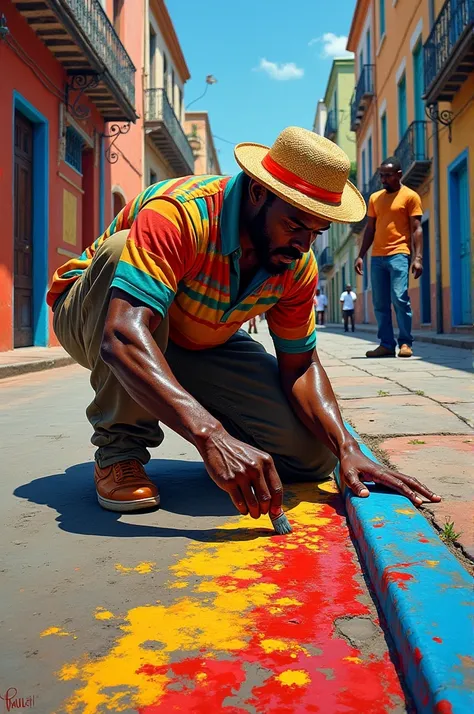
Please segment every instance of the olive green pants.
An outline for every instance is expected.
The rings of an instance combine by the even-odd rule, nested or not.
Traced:
[[[335,467],[336,457],[310,433],[295,415],[281,389],[276,359],[242,329],[221,346],[201,351],[186,350],[168,340],[168,320],[165,319],[153,335],[179,383],[219,420],[232,435],[272,455],[281,478],[285,480],[314,480],[326,478]],[[103,467],[122,460],[137,459],[145,464],[150,459],[149,448],[160,446],[164,436],[157,419],[135,402],[100,356],[100,348],[110,295],[110,287],[128,232],[122,231],[107,239],[98,250],[90,266],[65,294],[58,299],[54,308],[54,329],[61,344],[78,363],[91,371],[91,383],[95,396],[86,413],[93,428],[92,443],[97,446],[96,461]]]

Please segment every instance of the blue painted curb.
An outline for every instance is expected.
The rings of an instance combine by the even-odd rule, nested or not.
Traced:
[[[380,493],[372,491],[368,499],[355,497],[346,487],[344,498],[348,518],[357,541],[360,552],[396,647],[405,680],[416,705],[418,714],[473,714],[474,700],[472,681],[474,645],[473,612],[473,582],[467,572],[444,545],[428,521],[405,497],[392,493]],[[364,454],[374,461],[378,461],[353,429],[346,424],[347,428],[359,443]],[[336,471],[336,478],[340,486],[339,466]]]

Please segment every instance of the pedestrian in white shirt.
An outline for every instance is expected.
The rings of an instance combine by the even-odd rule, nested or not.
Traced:
[[[357,298],[356,293],[352,289],[350,284],[347,284],[345,292],[341,293],[340,302],[342,306],[344,324],[344,328],[345,332],[348,332],[348,324],[350,318],[352,332],[356,331],[355,330],[354,319],[354,305]]]
[[[314,301],[316,312],[316,323],[324,328],[325,324],[325,310],[328,303],[327,298],[322,291],[318,288],[315,296]]]

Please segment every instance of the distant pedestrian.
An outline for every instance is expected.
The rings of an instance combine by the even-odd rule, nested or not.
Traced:
[[[350,319],[351,325],[351,329],[353,333],[355,331],[354,316],[354,312],[355,302],[357,298],[356,293],[352,289],[351,285],[348,284],[345,291],[341,294],[340,301],[342,307],[344,323],[344,331],[348,333],[348,324]]]
[[[248,334],[252,334],[252,330],[256,335],[258,333],[256,319],[256,317],[251,317],[249,320]]]
[[[422,260],[423,234],[421,226],[422,210],[421,199],[416,192],[401,184],[402,171],[399,160],[391,156],[382,163],[379,173],[383,189],[371,195],[368,208],[368,222],[359,255],[355,262],[355,271],[361,275],[363,271],[363,259],[372,245],[371,275],[373,304],[378,326],[378,337],[380,344],[377,348],[366,353],[366,357],[394,357],[396,344],[393,328],[391,307],[393,303],[399,329],[398,343],[399,347],[398,357],[412,357],[412,313],[408,291],[410,266],[415,279],[419,278],[423,272]]]
[[[327,306],[328,302],[326,295],[318,288],[316,291],[315,300],[314,298],[316,313],[316,324],[317,324],[323,327],[325,326],[325,310]]]

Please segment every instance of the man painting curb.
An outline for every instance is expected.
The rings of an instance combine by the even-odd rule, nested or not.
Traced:
[[[368,210],[368,221],[359,255],[355,262],[355,271],[362,276],[364,257],[373,243],[371,267],[372,296],[378,327],[378,337],[381,345],[365,354],[368,358],[387,357],[394,357],[396,344],[393,328],[391,307],[393,303],[399,329],[399,357],[412,357],[412,314],[408,290],[410,266],[416,280],[422,275],[422,255],[423,237],[421,225],[422,209],[420,197],[416,192],[401,184],[402,171],[399,160],[391,156],[382,163],[379,173],[383,189],[370,196]],[[415,256],[411,264],[411,253]]]
[[[314,297],[317,281],[317,266],[311,246],[317,235],[333,221],[356,222],[365,214],[365,203],[357,190],[348,180],[350,162],[344,152],[333,143],[307,130],[291,127],[283,131],[271,148],[253,143],[238,144],[234,153],[243,172],[234,177],[204,176],[175,179],[152,185],[124,208],[103,235],[77,259],[73,259],[56,272],[47,299],[54,309],[54,328],[63,347],[90,372],[95,398],[87,410],[96,449],[95,481],[99,503],[109,510],[128,512],[159,505],[159,492],[143,470],[150,457],[148,449],[162,444],[161,421],[195,446],[214,482],[228,493],[239,512],[253,516],[280,513],[283,493],[281,480],[318,480],[329,476],[339,458],[341,479],[360,497],[370,495],[363,481],[375,481],[403,493],[415,503],[439,499],[416,480],[368,460],[344,426],[330,383],[315,351]],[[278,356],[274,359],[240,327],[247,321],[265,311]]]

